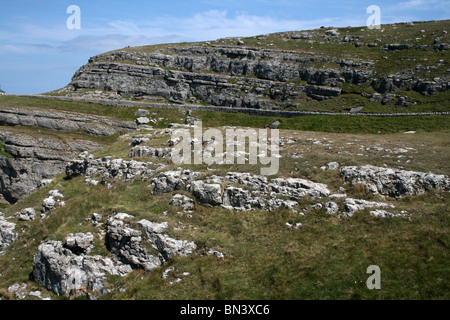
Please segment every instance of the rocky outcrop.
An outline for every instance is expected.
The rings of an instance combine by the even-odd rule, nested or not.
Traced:
[[[18,235],[16,232],[14,232],[16,225],[15,223],[9,222],[4,218],[3,213],[0,213],[0,255],[3,255],[6,248],[17,239]]]
[[[99,144],[88,141],[81,140],[70,142],[50,137],[41,137],[37,138],[33,136],[24,134],[14,134],[10,132],[2,132],[1,138],[4,142],[4,152],[10,156],[0,155],[0,193],[8,202],[13,203],[34,191],[42,185],[42,181],[64,172],[67,162],[75,157],[75,155],[81,151],[94,149],[100,147]]]
[[[298,178],[289,178],[285,179],[279,178],[270,180],[272,181],[269,185],[271,191],[278,195],[285,196],[295,199],[306,196],[314,197],[325,197],[330,195],[330,192],[328,188],[325,184],[317,183],[313,182],[309,180]]]
[[[170,237],[165,233],[169,227],[167,223],[154,223],[144,219],[136,223],[143,231],[135,229],[129,225],[133,222],[134,216],[124,213],[119,213],[107,219],[105,227],[105,243],[108,250],[112,253],[113,257],[106,257],[98,255],[89,255],[94,248],[95,236],[91,233],[84,233],[68,234],[63,242],[46,240],[41,243],[34,258],[33,269],[33,277],[36,282],[59,295],[67,296],[72,298],[87,294],[89,298],[94,299],[111,291],[112,287],[107,283],[107,275],[125,276],[135,268],[142,268],[146,270],[153,270],[175,256],[185,256],[194,252],[197,247],[194,242],[179,240]],[[148,242],[152,249],[144,244]],[[98,229],[103,224],[97,224]]]
[[[192,242],[172,238],[165,234],[168,228],[167,222],[161,223],[155,223],[144,219],[137,222],[138,226],[144,230],[147,237],[147,241],[155,251],[153,255],[144,245],[145,239],[140,230],[133,229],[127,225],[126,220],[134,217],[127,214],[118,214],[108,219],[106,226],[106,238],[107,244],[112,253],[116,255],[120,260],[135,267],[141,267],[147,270],[152,270],[176,256],[185,256],[193,253],[197,246]]]
[[[449,79],[444,77],[440,78],[426,79],[428,78],[422,78],[410,73],[398,73],[390,75],[374,78],[370,85],[378,92],[384,94],[397,90],[410,91],[416,91],[426,96],[430,96],[450,89],[450,84]]]
[[[386,207],[390,206],[386,203],[380,202],[370,201],[359,199],[347,198],[344,203],[345,207],[345,214],[350,217],[353,216],[356,211],[363,210],[367,208],[380,207]]]
[[[52,190],[49,192],[49,196],[42,201],[42,212],[45,217],[45,214],[57,208],[65,206],[65,202],[61,200],[64,198],[64,195],[58,192],[60,191],[57,190]]]
[[[134,267],[141,267],[147,270],[153,270],[162,264],[158,256],[150,254],[146,248],[142,244],[143,240],[141,231],[132,228],[126,225],[124,219],[132,218],[132,216],[125,214],[117,214],[117,215],[108,219],[106,226],[106,240],[107,246],[112,253],[118,257],[121,261]]]
[[[130,151],[129,156],[130,158],[141,157],[150,157],[166,159],[171,157],[172,148],[157,148],[145,146],[134,146]]]
[[[192,183],[192,189],[193,193],[197,200],[200,204],[209,205],[218,205],[222,204],[222,188],[220,184],[211,184],[205,183],[201,180]]]
[[[250,192],[250,191],[239,188],[229,186],[224,190],[223,199],[223,207],[234,209],[240,211],[244,211],[254,209],[254,208],[262,210],[266,209],[266,204],[264,200],[260,197],[253,197]]]
[[[34,208],[24,208],[26,209],[22,209],[21,211],[17,213],[18,219],[20,221],[31,221],[35,219],[36,215]]]
[[[69,87],[74,89],[95,88],[130,96],[160,96],[169,101],[182,102],[188,99],[204,101],[217,106],[264,109],[274,102],[283,105],[304,95],[320,100],[340,95],[341,91],[338,87],[345,83],[361,83],[371,78],[373,71],[353,67],[349,69],[347,65],[338,62],[335,69],[322,70],[307,66],[312,62],[316,63],[333,61],[332,57],[287,51],[253,48],[211,47],[171,47],[166,54],[122,51],[92,57],[88,64],[79,69],[74,76]],[[306,84],[290,83],[296,80],[304,80]]]
[[[193,210],[195,206],[194,201],[194,200],[184,195],[181,194],[177,194],[173,196],[169,203],[169,204],[174,206],[177,207],[182,207],[184,211]]]
[[[393,197],[399,198],[407,195],[414,196],[422,194],[427,191],[432,189],[441,190],[450,190],[450,179],[448,176],[429,173],[402,170],[390,168],[378,167],[370,165],[360,166],[362,167],[352,166],[341,167],[341,176],[345,182],[353,184],[364,184],[367,193],[377,193]]]
[[[150,187],[152,187],[152,194],[165,193],[170,192],[174,190],[182,190],[186,189],[187,184],[195,180],[199,173],[197,172],[192,172],[189,170],[183,170],[185,171],[179,170],[181,171],[167,171],[161,173],[151,181]]]
[[[167,222],[161,223],[155,223],[144,219],[139,221],[138,220],[138,225],[144,229],[148,237],[148,241],[152,246],[159,254],[159,258],[162,264],[168,261],[175,256],[186,256],[194,252],[197,248],[196,243],[185,240],[178,240],[170,237],[165,233],[168,228]]]
[[[102,176],[102,184],[106,184],[113,179],[123,179],[125,182],[135,178],[136,176],[140,176],[143,181],[151,177],[156,173],[156,169],[152,169],[152,163],[141,162],[132,160],[129,161],[121,159],[113,159],[110,157],[106,157],[98,159],[94,159],[86,153],[78,155],[78,158],[68,162],[65,167],[65,172],[68,177],[76,177],[82,175],[86,177],[93,177]]]
[[[180,103],[200,101],[216,106],[236,108],[270,109],[274,105],[281,107],[299,106],[299,100],[306,101],[307,96],[319,101],[341,96],[343,84],[371,84],[378,92],[387,93],[396,89],[417,91],[423,94],[432,94],[449,89],[449,77],[440,78],[419,76],[414,74],[404,77],[399,75],[377,74],[374,62],[360,59],[341,59],[318,52],[292,51],[255,47],[208,45],[197,44],[190,46],[174,46],[154,52],[133,51],[129,49],[102,54],[91,58],[88,63],[77,71],[68,87],[68,91],[89,88],[95,88],[129,97],[160,97],[167,101]],[[322,36],[329,41],[345,44],[349,42],[357,46],[367,45],[359,40],[361,36],[346,35],[343,39],[338,35],[330,33]],[[412,49],[412,44],[386,44],[382,51],[389,53],[394,51]],[[290,38],[294,40],[301,40],[312,35],[304,33],[298,38]],[[369,43],[370,48],[378,43]],[[330,66],[324,69],[323,65]]]
[[[88,294],[91,299],[109,292],[106,281],[108,274],[123,276],[130,272],[131,268],[127,265],[122,264],[110,258],[97,255],[94,256],[86,255],[83,250],[80,250],[78,245],[65,245],[60,241],[55,241],[47,240],[42,242],[38,249],[38,253],[34,256],[33,271],[33,275],[34,281],[59,295],[63,295],[71,297],[75,297]],[[78,238],[83,237],[79,233]]]
[[[34,126],[59,131],[71,131],[82,130],[90,135],[99,136],[110,136],[122,131],[125,132],[131,132],[137,130],[137,125],[133,122],[119,121],[108,118],[95,115],[90,115],[78,113],[52,110],[25,108],[6,108],[2,107],[0,110],[0,125],[9,126]]]

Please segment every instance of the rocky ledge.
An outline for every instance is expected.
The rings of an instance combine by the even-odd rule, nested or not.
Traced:
[[[59,131],[71,131],[82,130],[87,133],[94,136],[110,136],[122,131],[125,132],[131,132],[137,130],[137,126],[136,122],[119,121],[95,115],[88,115],[79,113],[27,108],[8,108],[2,107],[0,110],[0,125],[7,126],[31,126],[44,128]]]
[[[4,146],[3,151],[5,155],[0,155],[0,193],[6,201],[13,203],[34,191],[44,184],[46,180],[52,178],[53,176],[64,172],[67,162],[74,158],[75,155],[82,151],[95,149],[100,147],[100,144],[84,140],[68,140],[64,141],[58,138],[46,136],[38,138],[27,134],[16,134],[12,132],[0,130],[0,140],[4,142]]]
[[[435,174],[379,167],[370,165],[366,165],[359,168],[355,166],[341,167],[341,176],[343,180],[352,184],[363,184],[367,193],[374,193],[399,198],[407,195],[414,196],[422,194],[427,191],[432,189],[450,191],[450,179],[448,176]]]
[[[105,242],[107,249],[111,252],[111,256],[89,255],[95,249],[94,244],[96,236],[91,233],[84,233],[68,234],[64,241],[45,240],[41,244],[34,258],[33,269],[33,277],[36,282],[59,295],[63,295],[72,298],[86,295],[92,300],[111,291],[107,281],[107,275],[125,276],[134,269],[141,268],[148,270],[152,270],[167,262],[176,255],[185,256],[194,253],[198,247],[194,242],[179,240],[169,237],[166,233],[169,227],[167,223],[155,223],[144,219],[137,222],[141,230],[131,228],[130,223],[134,220],[134,216],[124,213],[118,213],[107,219],[105,228],[101,222],[102,215],[96,214],[93,220],[99,231],[98,237],[102,238],[105,231]],[[148,243],[154,251],[149,250],[144,242]]]
[[[396,90],[417,91],[424,95],[432,95],[450,89],[448,74],[441,77],[425,77],[420,66],[415,69],[406,69],[391,74],[381,75],[376,72],[376,61],[354,57],[344,59],[316,52],[262,48],[257,46],[249,47],[240,45],[230,46],[204,43],[188,46],[171,46],[164,49],[154,51],[129,48],[125,50],[106,53],[90,58],[89,63],[81,67],[75,74],[71,82],[63,91],[69,95],[81,89],[99,89],[114,95],[114,100],[123,97],[130,97],[181,103],[205,103],[216,106],[240,108],[266,109],[301,106],[300,102],[306,102],[312,99],[320,101],[338,97],[345,92],[344,84],[369,85],[379,93],[386,94]],[[387,53],[401,49],[414,50],[414,48],[403,48],[402,45],[390,44],[385,47]],[[285,42],[294,39],[292,34],[278,34]],[[347,40],[340,45],[346,45]]]

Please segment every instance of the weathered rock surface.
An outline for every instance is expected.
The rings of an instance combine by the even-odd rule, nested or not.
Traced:
[[[165,233],[168,228],[168,223],[154,223],[144,219],[137,222],[140,227],[143,228],[150,244],[156,253],[152,255],[143,243],[145,241],[140,230],[133,229],[126,225],[125,219],[133,217],[129,215],[119,215],[109,218],[106,227],[106,240],[111,251],[115,255],[124,262],[130,264],[134,267],[141,267],[147,270],[152,270],[171,259],[174,255],[185,256],[192,253],[196,248],[195,243],[184,240],[178,240],[170,237]]]
[[[127,226],[123,218],[129,218],[129,215],[123,216],[116,216],[109,218],[106,225],[106,240],[107,246],[112,253],[118,257],[124,263],[132,265],[134,268],[141,267],[147,270],[153,270],[162,264],[158,256],[150,254],[146,248],[142,244],[142,235],[141,231],[133,229]]]
[[[27,208],[23,209],[19,212],[17,214],[19,221],[31,221],[35,219],[36,213],[34,209],[35,208]]]
[[[65,197],[57,190],[52,190],[49,192],[49,196],[42,201],[42,213],[44,214],[59,207],[63,207],[66,203],[61,199]]]
[[[153,179],[150,185],[153,188],[152,193],[156,194],[157,193],[165,193],[170,192],[174,190],[182,190],[186,189],[186,185],[191,182],[194,181],[198,174],[197,172],[192,172],[189,170],[183,170],[185,171],[179,170],[181,171],[168,171],[160,173],[157,177]]]
[[[371,78],[373,71],[361,69],[349,69],[346,65],[338,63],[336,69],[324,70],[314,69],[306,65],[311,62],[334,60],[330,57],[316,57],[292,52],[253,48],[188,47],[184,48],[172,47],[167,54],[158,53],[118,52],[91,57],[90,64],[78,69],[69,87],[76,89],[93,87],[133,96],[159,96],[171,101],[183,102],[187,99],[198,99],[214,105],[222,106],[252,108],[267,108],[272,100],[282,104],[299,97],[303,94],[321,100],[340,95],[341,89],[336,87],[346,82],[359,83]],[[302,85],[287,82],[298,79],[304,80],[308,84]],[[249,87],[244,96],[241,91],[242,87]]]
[[[193,210],[195,206],[194,204],[194,200],[184,195],[180,194],[177,194],[173,196],[169,203],[170,204],[177,207],[182,207],[184,211],[185,210]]]
[[[378,207],[386,207],[390,206],[387,203],[371,201],[363,200],[359,199],[347,198],[344,203],[345,207],[345,212],[347,216],[353,216],[356,211],[362,210],[367,208]]]
[[[236,210],[244,211],[253,209],[254,208],[263,210],[267,208],[265,201],[260,197],[253,197],[250,192],[250,191],[239,188],[229,186],[225,188],[223,196],[223,206],[228,208],[232,208]]]
[[[429,173],[410,171],[388,168],[378,167],[370,165],[366,165],[359,168],[356,166],[341,167],[341,176],[343,180],[352,184],[364,184],[367,193],[377,193],[394,197],[399,198],[406,195],[416,196],[422,194],[426,191],[433,189],[440,190],[450,190],[450,179],[448,176]]]
[[[130,151],[129,156],[130,158],[141,157],[146,157],[165,158],[170,158],[171,156],[172,149],[170,148],[157,148],[145,146],[134,146]]]
[[[89,233],[82,233],[70,234],[66,235],[66,237],[64,243],[64,247],[68,249],[77,255],[85,254],[89,254],[94,248],[93,244],[92,244],[94,240],[94,237],[92,233],[88,232]]]
[[[36,282],[59,295],[64,295],[74,297],[88,293],[92,297],[110,292],[106,285],[106,278],[107,274],[124,276],[131,271],[130,267],[115,261],[110,258],[97,255],[91,256],[81,253],[78,246],[73,246],[75,252],[65,247],[61,241],[55,241],[47,240],[42,242],[38,249],[38,253],[34,256],[33,271],[33,277]],[[82,237],[78,234],[78,238]]]
[[[374,211],[370,211],[370,215],[374,217],[379,217],[384,218],[389,217],[387,218],[398,217],[407,217],[407,214],[404,213],[394,214],[385,210],[372,210]]]
[[[129,227],[135,216],[124,213],[119,213],[107,219],[105,227],[105,243],[107,248],[113,254],[113,258],[96,255],[92,256],[88,254],[94,249],[94,235],[90,233],[84,233],[68,234],[65,238],[64,242],[47,240],[42,242],[34,258],[33,271],[34,280],[39,284],[58,294],[73,297],[87,294],[91,298],[108,293],[112,289],[107,283],[107,274],[124,276],[137,267],[147,270],[152,270],[166,262],[176,255],[185,256],[194,252],[198,246],[193,242],[171,238],[165,233],[168,229],[168,223],[154,223],[144,219],[136,223],[145,232]],[[11,232],[13,226],[4,224],[8,231],[7,241],[13,241],[15,236]],[[96,221],[102,218],[98,214],[94,214]],[[154,250],[153,251],[145,245],[147,241]],[[99,229],[103,224],[96,224]],[[0,223],[4,221],[0,218]]]
[[[293,199],[306,196],[314,197],[325,197],[330,195],[330,192],[328,188],[325,184],[317,183],[313,182],[309,180],[298,178],[290,178],[284,179],[280,178],[276,178],[271,180],[269,186],[273,192],[278,195],[287,196]]]
[[[156,169],[152,169],[152,163],[141,162],[133,160],[113,159],[106,157],[98,159],[93,159],[92,157],[88,157],[84,154],[79,156],[81,158],[70,161],[66,164],[65,170],[67,177],[74,177],[82,175],[86,177],[91,177],[102,176],[102,183],[106,183],[112,179],[123,179],[124,181],[128,181],[138,176],[140,176],[142,180],[148,179],[156,173]]]
[[[89,134],[96,136],[111,136],[121,131],[130,132],[137,130],[137,126],[134,122],[119,121],[95,115],[88,115],[80,113],[50,110],[23,108],[6,108],[2,107],[0,110],[0,125],[11,126],[35,126],[58,131],[71,131],[82,130]]]
[[[0,213],[0,255],[2,255],[7,247],[17,239],[18,235],[16,232],[14,232],[16,225],[15,223],[9,222],[5,219],[2,213]]]
[[[220,205],[222,202],[222,188],[220,184],[211,184],[205,183],[201,180],[192,183],[192,187],[193,193],[197,200],[200,204],[213,205]]]
[[[67,162],[73,158],[78,152],[99,148],[100,144],[80,140],[72,142],[67,142],[54,138],[48,137],[36,138],[32,136],[23,134],[14,134],[2,131],[2,138],[4,145],[4,152],[9,153],[11,157],[0,155],[0,193],[8,202],[13,203],[34,191],[42,185],[42,181],[64,172]]]
[[[173,46],[161,51],[149,52],[126,50],[107,53],[92,57],[87,65],[80,68],[75,74],[67,90],[75,90],[87,88],[97,88],[129,97],[160,97],[168,101],[179,103],[201,101],[217,106],[240,108],[268,109],[274,104],[280,107],[299,106],[298,101],[309,97],[320,101],[342,95],[342,86],[347,83],[359,85],[367,82],[380,93],[387,93],[396,89],[407,90],[414,90],[427,95],[450,89],[448,76],[437,79],[417,75],[413,72],[405,77],[402,73],[397,74],[377,75],[373,62],[355,58],[349,59],[341,59],[318,52],[292,51],[253,47],[233,46],[221,46],[216,44],[212,46],[196,45],[179,47]],[[339,34],[334,34],[331,29],[323,37],[326,41],[343,44],[350,43],[358,47],[365,45],[376,47],[377,43],[361,43],[362,36],[346,35],[342,38]],[[396,51],[412,49],[412,44],[387,44],[382,50],[388,53]],[[318,36],[316,32],[298,34],[288,37],[298,42]],[[435,50],[446,49],[445,45],[437,45]],[[327,68],[319,67],[327,63]]]
[[[143,219],[143,220],[138,221],[138,225],[144,229],[148,237],[148,240],[152,247],[158,251],[161,263],[165,263],[175,256],[186,256],[194,252],[197,247],[194,242],[190,242],[186,240],[178,240],[170,237],[163,232],[166,232],[168,228],[168,223],[160,223],[160,224],[151,222],[147,220]]]

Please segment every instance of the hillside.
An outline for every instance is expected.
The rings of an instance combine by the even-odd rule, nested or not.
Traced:
[[[126,48],[92,57],[87,64],[76,72],[70,84],[60,92],[80,95],[87,89],[102,89],[110,100],[118,97],[107,93],[112,91],[122,97],[160,103],[197,104],[236,108],[279,109],[348,112],[352,107],[364,112],[412,112],[447,111],[449,71],[447,30],[450,26],[450,20],[408,24],[384,25],[382,29],[354,28],[328,28],[299,32],[286,32],[239,39],[233,38],[207,42]]]
[[[448,299],[450,290],[448,268],[450,185],[449,64],[447,31],[450,20],[383,25],[381,31],[364,28],[325,28],[204,42],[125,48],[96,56],[78,70],[67,87],[38,96],[0,96],[0,194],[0,298],[7,300],[73,299],[232,300],[377,299]],[[171,157],[172,148],[180,145],[179,130],[186,130],[190,155],[203,157],[201,163],[176,164]],[[367,267],[375,265],[381,269],[381,290],[367,288]],[[236,133],[232,151],[218,146],[229,131]],[[276,164],[277,171],[264,176],[263,169]],[[244,163],[224,161],[229,154]]]

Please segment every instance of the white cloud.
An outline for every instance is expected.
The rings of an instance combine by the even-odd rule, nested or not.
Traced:
[[[69,30],[62,26],[47,28],[29,23],[19,25],[14,31],[0,32],[0,39],[4,44],[1,48],[8,52],[44,53],[50,51],[102,52],[129,46],[136,46],[160,43],[170,43],[184,41],[192,41],[213,40],[224,37],[237,36],[249,36],[281,31],[296,30],[302,30],[317,27],[321,25],[331,25],[340,21],[336,18],[313,20],[278,19],[267,16],[252,15],[245,12],[238,12],[233,15],[228,14],[227,10],[212,10],[198,13],[190,17],[179,18],[167,16],[163,16],[155,19],[143,21],[136,21],[116,20],[92,27],[85,27],[83,23],[81,30]]]

